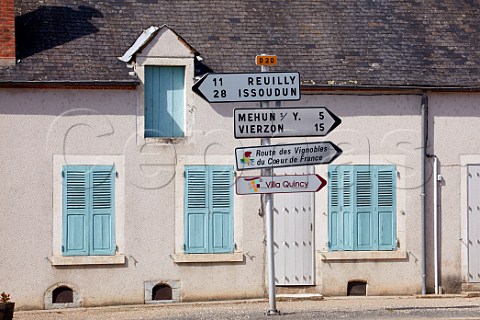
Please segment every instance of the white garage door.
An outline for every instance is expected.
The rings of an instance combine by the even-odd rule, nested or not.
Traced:
[[[283,286],[310,285],[314,285],[314,248],[313,244],[314,216],[314,193],[296,193],[274,194],[274,242],[275,264],[275,273],[276,285]],[[304,174],[313,173],[313,167],[292,167],[288,168],[275,169],[275,175],[288,174]]]

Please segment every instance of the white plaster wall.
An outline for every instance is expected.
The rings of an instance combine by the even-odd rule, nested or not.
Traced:
[[[195,121],[202,130],[196,130],[192,136],[177,143],[137,143],[137,93],[133,91],[109,90],[62,90],[15,89],[0,91],[0,151],[0,176],[2,180],[0,196],[1,232],[2,252],[9,258],[0,260],[0,282],[3,290],[10,292],[19,309],[43,308],[45,291],[57,283],[70,283],[79,290],[81,303],[85,306],[108,304],[144,303],[144,282],[157,279],[180,280],[182,300],[258,297],[264,294],[263,275],[263,219],[258,216],[259,199],[235,196],[235,204],[242,212],[235,211],[235,238],[238,253],[244,254],[244,262],[191,263],[179,264],[174,262],[175,248],[183,245],[183,236],[175,235],[176,219],[184,214],[175,209],[178,204],[175,185],[177,160],[192,154],[204,155],[208,153],[211,158],[208,164],[217,164],[217,157],[232,156],[230,163],[234,165],[233,152],[236,142],[231,134],[215,134],[217,129],[230,127],[231,118],[222,116],[202,100],[196,101],[202,114]],[[54,252],[53,221],[53,175],[54,159],[63,155],[66,163],[75,163],[86,157],[90,160],[96,156],[100,159],[119,158],[124,160],[124,219],[120,250],[126,257],[125,265],[51,266]],[[198,115],[194,111],[192,120]]]
[[[0,205],[2,253],[9,258],[0,260],[0,282],[3,290],[10,292],[20,308],[43,308],[44,293],[56,283],[70,283],[78,289],[83,306],[144,302],[144,282],[159,279],[180,280],[182,300],[238,298],[263,296],[265,291],[264,224],[258,213],[260,204],[258,196],[235,196],[235,242],[245,257],[243,262],[174,263],[174,255],[182,245],[183,231],[178,225],[183,212],[179,206],[178,167],[182,164],[197,163],[216,164],[234,163],[234,148],[243,145],[259,145],[260,139],[234,140],[233,135],[233,108],[240,104],[209,104],[193,94],[189,115],[192,128],[190,136],[173,144],[165,142],[139,143],[137,121],[137,92],[117,90],[74,90],[0,89],[0,179]],[[304,95],[301,101],[286,103],[282,106],[325,106],[342,119],[342,124],[326,138],[281,139],[273,142],[331,140],[345,151],[334,163],[349,163],[396,164],[399,171],[397,197],[397,233],[403,258],[398,255],[325,260],[327,232],[327,188],[316,194],[315,230],[316,268],[316,290],[327,295],[345,295],[348,280],[364,280],[368,281],[368,294],[417,294],[421,288],[421,258],[420,173],[421,149],[420,96],[414,95]],[[64,153],[69,160],[82,156],[123,156],[125,173],[124,226],[124,253],[128,262],[124,265],[66,266],[52,266],[50,261],[53,253],[53,157]],[[462,275],[461,234],[462,223],[460,218],[464,213],[461,197],[461,155],[480,155],[480,144],[474,139],[480,116],[475,104],[476,94],[432,94],[430,98],[431,134],[433,138],[430,148],[439,156],[444,183],[442,187],[442,280],[447,288],[455,289]],[[431,227],[428,235],[429,265],[427,281],[431,287]],[[326,177],[327,166],[316,166],[316,172]],[[252,103],[240,106],[258,106]],[[432,221],[429,213],[427,225]]]
[[[318,101],[317,105],[329,106],[342,120],[342,124],[328,138],[341,146],[345,152],[334,163],[395,163],[399,171],[397,191],[397,236],[400,242],[399,252],[405,252],[405,258],[383,254],[340,260],[324,258],[328,238],[327,193],[320,191],[316,196],[317,290],[327,295],[346,295],[347,282],[351,280],[367,280],[367,295],[421,293],[422,274],[421,269],[422,258],[421,235],[421,141],[420,96],[325,96],[311,98]],[[443,177],[440,186],[439,274],[442,292],[457,293],[462,290],[462,282],[468,284],[467,269],[466,231],[467,227],[466,165],[480,163],[480,144],[477,138],[480,123],[479,94],[469,93],[428,93],[429,137],[427,152],[439,158],[439,173]],[[433,196],[433,183],[432,170],[433,158],[428,158],[426,170],[428,178],[426,184],[426,273],[427,293],[434,293]],[[317,165],[317,172],[326,175],[326,167]],[[305,95],[301,102],[304,106],[307,100]]]
[[[173,225],[166,237],[171,237],[174,242],[171,247],[171,261],[175,259],[174,255],[183,254],[184,234],[183,221],[184,217],[183,202],[184,197],[183,170],[184,165],[234,165],[234,148],[240,144],[234,139],[232,131],[232,105],[218,108],[210,105],[190,90],[194,83],[194,55],[190,48],[170,30],[163,28],[142,51],[137,54],[135,68],[141,83],[137,90],[137,144],[143,144],[143,119],[143,91],[144,65],[174,65],[185,66],[185,98],[186,106],[184,138],[170,139],[148,138],[145,149],[154,149],[162,146],[168,150],[173,159],[165,161],[169,165],[168,171],[172,180],[170,187],[172,206],[170,210]],[[244,255],[244,260],[240,262],[224,261],[220,262],[176,263],[182,287],[181,292],[182,300],[216,299],[254,297],[262,296],[264,292],[263,277],[263,219],[258,216],[259,198],[234,197],[234,228],[235,254]],[[151,167],[149,172],[154,172]]]
[[[223,113],[229,109],[212,107],[187,89],[186,94],[186,138],[170,140],[143,138],[143,85],[134,90],[78,90],[0,89],[0,164],[0,176],[3,181],[0,197],[1,223],[0,242],[5,243],[6,253],[12,259],[1,259],[0,264],[2,289],[11,293],[20,309],[43,308],[44,293],[57,283],[68,284],[78,289],[80,303],[85,306],[109,304],[140,303],[144,301],[145,282],[160,280],[180,283],[180,300],[239,298],[264,296],[264,267],[263,218],[258,216],[259,198],[235,197],[235,215],[234,236],[237,256],[244,257],[242,261],[175,263],[175,256],[183,246],[182,210],[183,192],[180,164],[234,164],[233,149],[239,144],[230,132],[232,118]],[[56,221],[59,195],[54,190],[56,172],[52,169],[64,163],[78,164],[85,159],[90,165],[96,156],[102,164],[112,158],[122,164],[122,178],[124,194],[120,227],[116,229],[119,253],[126,257],[125,265],[87,265],[51,266],[58,253],[58,235],[53,236],[61,222]],[[184,65],[186,69],[186,88],[193,86],[193,55],[170,30],[163,29],[138,57],[136,67],[137,75],[143,80],[143,64],[172,65]],[[21,278],[10,275],[8,271],[23,274]]]
[[[461,281],[468,282],[467,271],[468,260],[467,251],[467,182],[466,165],[471,164],[480,164],[480,140],[478,139],[480,124],[479,94],[470,93],[454,94],[429,94],[430,118],[430,136],[435,137],[431,141],[431,149],[438,158],[439,166],[439,173],[443,177],[440,186],[440,208],[439,212],[440,226],[439,232],[440,236],[440,245],[441,273],[440,285],[448,292],[459,292]],[[432,226],[433,216],[429,215],[429,225]],[[433,257],[431,253],[428,260],[433,261]],[[428,248],[432,253],[432,245]]]
[[[0,204],[1,224],[0,241],[5,244],[2,251],[9,259],[2,259],[0,265],[2,290],[9,291],[20,308],[42,308],[44,292],[56,283],[70,283],[79,288],[86,304],[92,301],[89,297],[97,297],[110,290],[120,292],[124,291],[125,282],[131,282],[125,274],[132,268],[80,267],[52,267],[51,260],[53,252],[53,154],[78,155],[119,155],[124,153],[124,147],[130,133],[134,127],[133,115],[135,102],[132,91],[42,90],[28,90],[14,89],[0,91],[0,125],[1,135],[0,144],[1,156],[0,175],[2,180],[0,196]],[[121,294],[116,297],[106,295],[105,300],[112,302],[134,299],[132,295]]]
[[[367,295],[394,294],[411,294],[419,291],[421,287],[421,248],[420,207],[421,203],[420,188],[421,182],[420,165],[421,157],[420,148],[421,144],[420,109],[421,97],[416,95],[330,95],[326,94],[320,96],[304,95],[298,105],[307,106],[325,106],[342,119],[342,124],[324,139],[332,141],[342,148],[344,152],[333,164],[396,164],[398,173],[397,180],[397,237],[400,246],[396,252],[353,253],[343,252],[336,253],[328,252],[328,191],[326,187],[315,195],[316,272],[316,283],[318,291],[326,295],[346,295],[348,281],[362,280],[367,282]],[[328,165],[318,165],[315,172],[327,178]],[[306,140],[319,140],[310,137]]]

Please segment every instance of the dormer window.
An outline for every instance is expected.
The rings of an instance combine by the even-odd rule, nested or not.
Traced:
[[[149,143],[180,143],[191,135],[190,131],[192,120],[191,114],[186,110],[192,110],[193,98],[191,89],[194,83],[194,58],[200,54],[184,40],[173,30],[165,25],[161,27],[152,27],[145,29],[132,46],[119,59],[135,69],[132,74],[138,76],[140,83],[137,92],[137,134],[140,139],[136,139],[138,144]]]

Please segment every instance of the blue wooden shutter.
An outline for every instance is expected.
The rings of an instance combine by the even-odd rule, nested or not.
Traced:
[[[158,122],[159,116],[157,102],[159,99],[159,77],[157,76],[158,70],[156,67],[149,66],[145,66],[144,71],[145,71],[144,92],[144,106],[145,110],[144,114],[145,128],[145,137],[155,137],[159,136],[158,127]]]
[[[396,250],[396,194],[395,196],[396,188],[396,170],[395,166],[379,166],[377,169],[377,178],[378,184],[377,189],[378,211],[378,233],[379,242],[378,244],[379,250]]]
[[[88,213],[89,199],[88,188],[89,182],[88,167],[84,166],[65,166],[62,173],[63,179],[63,214],[63,237],[63,246],[62,251],[65,256],[69,256],[88,255]]]
[[[233,176],[232,178],[233,167],[229,166],[214,166],[209,168],[209,178],[210,218],[210,244],[209,251],[215,253],[220,253],[233,252]]]
[[[114,225],[114,191],[115,169],[111,166],[95,166],[91,167],[90,176],[91,207],[90,208],[90,255],[115,255]]]
[[[329,184],[328,182],[329,190],[329,197],[328,201],[329,209],[328,229],[329,243],[329,249],[333,251],[339,250],[343,250],[343,214],[341,211],[341,199],[340,176],[341,172],[339,172],[338,167],[333,168],[329,166]]]
[[[329,166],[329,247],[331,251],[342,250],[357,250],[361,251],[378,250],[395,250],[396,246],[396,166],[376,166],[359,165],[355,166]]]
[[[207,186],[207,171],[205,166],[185,166],[185,199],[184,203],[185,207],[185,253],[208,253],[208,209]]]
[[[353,199],[354,190],[353,185],[353,173],[352,167],[343,167],[341,173],[341,189],[342,203],[343,225],[343,234],[344,250],[353,250],[354,246],[354,236],[353,232],[354,224]]]
[[[185,92],[184,88],[185,84],[185,67],[169,67],[169,71],[171,74],[171,86],[167,92],[168,114],[171,118],[171,137],[184,137],[185,105]],[[169,119],[166,116],[165,119]]]
[[[344,250],[353,250],[353,227],[352,196],[353,192],[352,179],[352,167],[346,166],[330,166],[329,171],[329,247],[331,251]]]
[[[373,186],[372,179],[373,175],[371,166],[357,166],[354,171],[355,173],[355,211],[354,230],[355,244],[354,248],[357,250],[374,250],[378,249],[378,246],[376,234],[377,226],[376,228],[377,220],[374,211],[374,204],[376,201],[375,193],[373,191]]]
[[[171,67],[145,66],[145,86],[144,93],[145,115],[145,137],[180,137],[184,136],[185,107],[185,68],[177,66]]]

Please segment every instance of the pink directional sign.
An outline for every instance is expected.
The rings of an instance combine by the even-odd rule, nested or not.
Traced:
[[[239,177],[236,181],[236,193],[240,195],[258,194],[277,193],[315,192],[316,192],[323,188],[327,183],[327,181],[319,175],[313,174],[311,175],[293,175],[271,176],[261,176]]]

